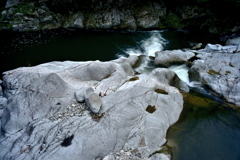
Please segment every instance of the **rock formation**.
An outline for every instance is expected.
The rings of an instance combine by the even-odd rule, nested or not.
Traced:
[[[0,8],[0,29],[12,29],[16,31],[31,31],[45,29],[53,29],[62,27],[67,28],[75,28],[113,30],[124,30],[133,31],[145,29],[156,29],[192,27],[201,30],[207,30],[208,33],[221,34],[230,32],[239,25],[236,14],[231,12],[226,12],[222,14],[222,10],[226,10],[223,2],[218,2],[218,7],[213,3],[205,1],[199,1],[191,3],[186,0],[180,1],[182,2],[171,0],[154,0],[150,1],[138,0],[116,0],[92,1],[88,0],[84,1],[72,0],[64,0],[60,1],[54,0],[6,0],[5,10]],[[238,10],[237,7],[231,10]],[[234,6],[238,5],[232,4]]]
[[[177,121],[183,106],[183,99],[181,94],[176,87],[188,89],[187,85],[171,72],[168,76],[168,69],[158,68],[148,75],[144,74],[136,75],[132,67],[138,60],[136,56],[132,56],[128,58],[122,58],[108,62],[93,61],[87,62],[52,62],[32,67],[19,68],[11,71],[4,72],[3,83],[4,88],[3,93],[8,102],[4,109],[1,121],[0,154],[0,159],[5,160],[11,159],[20,160],[44,160],[49,159],[54,160],[69,159],[74,160],[83,159],[87,160],[98,159],[111,159],[121,156],[129,159],[134,158],[153,160],[158,158],[169,159],[168,156],[161,154],[151,155],[155,152],[161,150],[161,146],[166,142],[166,132],[170,125]],[[97,103],[97,111],[89,107],[89,102],[92,107],[92,101]]]
[[[198,60],[193,61],[193,66],[189,69],[190,79],[195,80],[200,81],[204,84],[208,85],[214,92],[219,94],[219,96],[223,96],[223,98],[229,102],[233,103],[240,106],[240,65],[239,66],[240,53],[238,50],[238,46],[225,46],[208,44],[203,50],[194,51],[197,55]]]
[[[166,67],[168,67],[175,64],[180,64],[184,63],[182,64],[189,62],[187,61],[196,55],[192,52],[185,51],[179,50],[174,50],[170,51],[166,50],[168,51],[159,51],[155,53],[155,59],[154,61],[155,65],[160,65]]]

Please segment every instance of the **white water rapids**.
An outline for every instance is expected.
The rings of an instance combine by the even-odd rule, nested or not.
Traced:
[[[164,48],[168,42],[168,41],[161,36],[161,32],[159,31],[151,31],[149,35],[151,37],[147,37],[143,40],[142,40],[136,44],[138,44],[137,49],[131,48],[125,50],[125,53],[128,55],[136,55],[141,56],[142,54],[141,62],[140,66],[135,69],[137,72],[142,73],[148,73],[155,69],[155,68],[153,60],[154,61],[151,57],[155,57],[155,52],[164,50]],[[199,82],[194,82],[196,81],[191,82],[189,81],[189,77],[188,72],[189,68],[185,65],[175,65],[171,66],[167,69],[174,71],[182,81],[186,82],[190,87],[200,87],[201,83]]]

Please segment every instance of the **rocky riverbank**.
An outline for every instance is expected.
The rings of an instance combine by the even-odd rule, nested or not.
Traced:
[[[19,160],[38,159],[65,159],[69,157],[73,159],[105,159],[144,159],[148,160],[163,159],[170,159],[169,155],[161,153],[162,146],[166,141],[166,133],[169,127],[177,121],[182,110],[183,104],[183,97],[181,92],[189,92],[189,87],[174,72],[157,66],[167,67],[174,64],[187,64],[190,68],[190,81],[199,81],[210,88],[212,93],[216,93],[225,100],[240,106],[240,83],[239,78],[240,67],[238,61],[240,54],[238,44],[237,38],[226,46],[208,44],[203,50],[184,50],[162,51],[156,52],[155,60],[156,68],[149,74],[135,72],[134,68],[139,60],[137,56],[131,56],[127,58],[121,58],[107,62],[94,61],[84,62],[74,62],[70,61],[45,63],[34,67],[26,67],[4,72],[0,91],[1,107],[4,108],[1,120],[0,160],[15,159]]]
[[[159,154],[153,155],[154,152],[161,150],[161,146],[166,142],[166,132],[170,125],[177,121],[181,112],[183,105],[182,95],[176,87],[179,87],[187,91],[188,89],[187,85],[178,78],[175,73],[163,68],[159,68],[155,70],[149,75],[142,74],[137,76],[132,68],[138,59],[135,55],[128,58],[122,58],[108,62],[101,62],[97,61],[89,62],[53,62],[44,64],[34,67],[20,68],[10,71],[4,73],[3,84],[4,88],[3,92],[8,101],[6,108],[4,110],[1,121],[1,159],[59,159],[65,159],[70,156],[73,159],[95,159],[108,158],[115,155],[115,157],[124,156],[142,159],[156,159],[153,157],[163,157],[168,160],[168,156]]]
[[[128,0],[114,1],[110,0],[104,1],[79,1],[71,0],[57,1],[39,0],[35,1],[31,0],[30,1],[20,0],[7,0],[5,7],[1,9],[0,22],[0,29],[12,29],[16,31],[32,31],[46,29],[53,29],[62,27],[65,28],[98,29],[109,30],[118,30],[131,31],[151,29],[180,28],[192,28],[214,34],[221,34],[238,31],[239,29],[239,21],[234,13],[235,8],[231,9],[234,11],[221,14],[223,9],[225,10],[223,2],[218,2],[218,8],[215,3],[205,2],[195,2],[183,1],[180,3],[176,1],[167,1],[163,0],[159,1],[146,1],[140,0],[134,1]],[[235,6],[237,5],[231,4],[224,4],[228,7]]]

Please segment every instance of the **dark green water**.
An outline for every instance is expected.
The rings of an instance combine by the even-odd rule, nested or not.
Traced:
[[[138,50],[143,51],[144,49],[139,43],[146,39],[151,37],[152,32],[135,32],[131,33],[127,32],[111,32],[89,31],[71,31],[60,29],[59,30],[43,31],[26,33],[16,33],[8,31],[0,31],[0,71],[1,73],[5,71],[19,67],[26,66],[32,66],[47,62],[54,61],[63,61],[67,60],[78,61],[84,61],[93,60],[108,61],[117,58],[116,54],[125,54],[125,49],[129,48]],[[189,41],[182,41],[186,36],[185,32],[173,31],[167,32],[159,32],[163,38],[168,39],[169,43],[164,44],[164,49],[173,49],[187,47],[189,46]]]
[[[221,102],[216,101],[195,91],[191,91],[190,94],[185,94],[184,108],[181,114],[181,116],[177,123],[172,126],[168,131],[168,137],[167,135],[168,142],[167,144],[172,147],[172,151],[173,155],[172,160],[240,160],[240,112],[233,109],[229,107]]]
[[[32,66],[51,61],[66,61],[64,60],[81,61],[95,60],[108,61],[116,58],[120,55],[137,54],[151,55],[157,50],[177,49],[182,48],[189,47],[194,40],[187,38],[190,36],[184,31],[169,30],[163,31],[135,32],[131,33],[127,32],[111,32],[89,31],[70,31],[61,29],[59,30],[44,31],[24,33],[16,33],[8,31],[0,31],[0,72],[2,72],[19,67],[28,66]],[[240,160],[240,116],[238,112],[222,104],[197,92],[191,91],[191,94],[184,95],[185,97],[184,109],[178,122],[169,129],[167,138],[173,154],[173,160]]]

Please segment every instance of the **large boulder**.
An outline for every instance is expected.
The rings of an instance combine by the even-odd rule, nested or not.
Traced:
[[[183,64],[185,63],[190,59],[196,55],[194,53],[190,51],[174,50],[168,50],[166,51],[159,51],[155,52],[155,59],[154,61],[155,65],[160,65],[165,67],[169,67],[170,65],[177,64]]]
[[[229,102],[233,103],[240,106],[240,66],[239,61],[240,57],[240,53],[234,53],[237,46],[228,46],[214,45],[208,44],[205,49],[200,50],[196,52],[199,59],[193,62],[193,66],[189,69],[190,80],[200,81],[205,84],[209,86],[211,90],[217,93]]]
[[[4,92],[7,96],[8,100],[8,104],[4,110],[1,123],[0,159],[5,160],[11,159],[22,160],[28,160],[32,159],[41,160],[62,160],[71,158],[73,160],[83,159],[85,160],[100,159],[112,153],[123,151],[145,159],[152,157],[151,159],[157,159],[157,157],[167,157],[163,155],[156,155],[150,156],[155,152],[161,150],[161,146],[166,142],[166,133],[170,125],[177,121],[183,106],[183,101],[182,96],[178,89],[172,85],[178,84],[173,81],[174,77],[171,72],[167,77],[167,69],[154,71],[151,75],[136,75],[132,67],[137,59],[133,57],[128,58],[123,58],[108,62],[101,62],[97,61],[91,62],[53,62],[40,65],[35,67],[21,68],[4,73],[3,83],[4,87]],[[91,101],[91,95],[100,96],[102,104],[98,113],[93,114],[84,103],[77,102],[76,97],[76,91],[84,87],[92,87],[94,92],[83,96]]]

